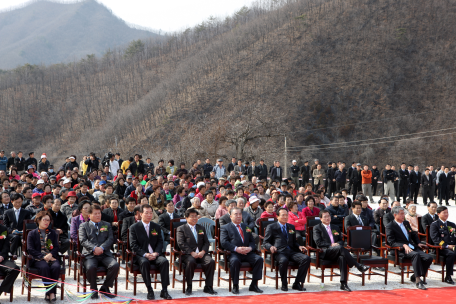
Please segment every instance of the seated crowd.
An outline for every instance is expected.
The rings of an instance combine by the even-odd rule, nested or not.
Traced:
[[[148,291],[147,300],[156,299],[152,287],[151,268],[158,269],[161,285],[160,298],[172,299],[168,291],[170,262],[166,255],[166,246],[171,243],[180,250],[180,262],[184,265],[185,293],[191,295],[195,269],[200,266],[205,275],[204,293],[217,294],[213,287],[216,265],[208,236],[215,233],[199,223],[200,218],[218,224],[217,246],[230,253],[227,258],[233,285],[232,293],[238,294],[241,265],[248,263],[251,267],[250,292],[263,293],[258,284],[262,278],[266,254],[274,255],[284,292],[288,290],[288,265],[296,265],[297,273],[291,289],[305,292],[304,283],[316,249],[320,259],[337,264],[340,270],[340,290],[351,291],[348,285],[348,269],[354,267],[361,273],[371,269],[355,259],[346,244],[346,232],[353,226],[371,227],[370,239],[377,256],[384,256],[381,232],[386,235],[386,243],[391,247],[398,247],[401,256],[412,260],[414,274],[410,278],[419,289],[425,289],[427,271],[434,260],[429,250],[438,250],[445,259],[446,271],[445,282],[454,285],[452,280],[456,241],[456,225],[448,221],[448,209],[433,202],[434,188],[426,192],[428,213],[422,217],[416,213],[416,185],[409,185],[409,190],[398,189],[410,193],[410,198],[403,197],[406,207],[402,208],[399,200],[394,201],[394,180],[389,179],[391,169],[386,169],[383,175],[385,192],[374,211],[368,201],[374,204],[372,196],[377,191],[372,182],[373,170],[359,164],[347,171],[342,163],[330,163],[327,170],[323,170],[318,162],[311,168],[306,164],[300,169],[294,160],[289,170],[291,177],[284,180],[284,173],[278,161],[268,170],[262,159],[258,166],[233,159],[226,169],[221,158],[214,167],[208,158],[203,165],[198,159],[188,171],[183,162],[177,168],[171,159],[166,167],[161,159],[156,168],[149,158],[144,163],[138,154],[123,162],[119,154],[109,154],[101,161],[93,152],[77,164],[75,155],[70,156],[55,172],[44,153],[38,163],[30,152],[28,160],[23,160],[21,152],[7,160],[2,150],[0,154],[1,204],[0,209],[0,275],[6,276],[0,287],[1,292],[9,293],[19,272],[12,257],[20,252],[25,239],[27,254],[33,258],[32,264],[43,278],[43,284],[49,287],[45,295],[46,301],[56,301],[56,285],[51,286],[59,277],[63,254],[67,253],[73,243],[73,250],[80,248],[86,276],[95,300],[100,292],[109,297],[116,297],[110,292],[121,268],[114,253],[125,255],[119,248],[120,244],[134,252],[133,261],[138,267]],[[441,186],[450,175],[444,167],[440,177],[439,195],[448,201],[449,190]],[[426,182],[436,185],[427,168],[423,179],[418,179],[418,171],[414,170],[418,186]],[[101,266],[106,269],[104,281],[98,289],[97,270]],[[173,237],[171,222],[178,218],[187,223],[178,226]],[[429,232],[429,243],[423,243],[417,232]],[[25,220],[33,220],[36,228],[24,231]],[[312,230],[308,230],[308,219],[319,220]],[[264,221],[274,222],[261,231],[260,223]],[[314,249],[309,244],[309,237],[316,244]]]

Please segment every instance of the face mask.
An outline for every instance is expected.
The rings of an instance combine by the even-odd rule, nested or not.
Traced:
[[[194,194],[193,192],[189,194],[189,197],[193,198],[195,196],[195,192]]]
[[[52,173],[55,171],[53,169],[49,169],[49,172]]]

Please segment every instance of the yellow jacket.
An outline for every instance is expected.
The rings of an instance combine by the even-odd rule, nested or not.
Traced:
[[[124,175],[126,172],[126,171],[130,165],[130,161],[126,160],[122,162],[121,168],[123,172]]]

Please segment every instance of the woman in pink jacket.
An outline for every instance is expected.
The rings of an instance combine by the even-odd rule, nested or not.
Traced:
[[[305,241],[304,243],[305,238],[306,218],[300,213],[298,209],[297,202],[293,201],[289,202],[287,206],[290,211],[289,210],[288,217],[288,223],[292,225],[294,225],[296,234],[296,239],[299,245],[301,246],[305,246]]]

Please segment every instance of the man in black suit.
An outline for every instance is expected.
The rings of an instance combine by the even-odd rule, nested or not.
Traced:
[[[231,223],[221,227],[220,236],[220,240],[222,248],[231,252],[231,253],[228,257],[230,264],[230,271],[233,282],[232,294],[239,294],[239,274],[242,261],[243,262],[248,262],[252,267],[252,281],[249,290],[258,293],[263,293],[258,287],[258,281],[262,279],[263,258],[255,253],[256,247],[252,233],[252,230],[246,224],[242,223],[242,210],[236,207],[230,210]]]
[[[428,213],[423,216],[422,216],[421,220],[422,230],[423,233],[426,233],[426,227],[428,226],[430,227],[432,223],[438,219],[439,218],[436,212],[437,210],[437,203],[432,201],[428,203],[427,204]],[[430,241],[432,245],[433,244],[431,239]]]
[[[121,213],[120,214],[118,220],[121,221],[122,221],[127,218],[135,215],[134,209],[136,205],[136,201],[134,198],[130,197],[128,198],[127,199],[125,204],[126,206],[126,210]]]
[[[229,165],[228,163],[227,169],[228,173],[229,173],[234,170],[234,168],[236,165],[236,158],[234,157],[233,156],[232,161]]]
[[[338,261],[340,272],[340,290],[351,291],[347,284],[347,266],[350,268],[354,266],[361,272],[365,272],[368,268],[368,267],[358,263],[351,255],[349,251],[344,248],[344,243],[341,235],[341,231],[337,225],[331,224],[331,214],[326,210],[322,210],[320,214],[321,223],[313,227],[313,237],[318,249],[322,249],[322,253],[320,253],[320,258],[331,261]]]
[[[60,199],[54,199],[51,210],[48,211],[52,214],[53,228],[59,235],[59,240],[60,244],[59,248],[59,252],[63,254],[69,249],[70,245],[70,241],[68,235],[69,228],[68,221],[67,217],[60,211],[61,203]]]
[[[433,186],[434,180],[433,182],[433,177],[431,176],[429,168],[426,168],[424,174],[421,175],[422,192],[423,202],[426,206],[427,203],[428,197],[431,202],[434,200]]]
[[[280,162],[278,161],[276,161],[275,165],[271,170],[270,176],[272,181],[277,180],[282,181],[283,171],[283,170],[280,166]]]
[[[267,180],[268,170],[267,166],[264,164],[264,160],[262,158],[260,161],[260,165],[258,166],[259,172],[259,180]]]
[[[16,265],[14,261],[9,260],[9,254],[10,249],[9,242],[10,238],[7,231],[6,226],[0,225],[0,275],[5,276],[5,278],[0,286],[0,296],[3,292],[10,293],[11,291],[11,287],[13,286],[16,279],[20,272],[17,270],[21,269]]]
[[[4,213],[9,209],[13,208],[13,206],[11,202],[10,195],[8,192],[5,191],[1,193],[1,197],[0,214],[0,219],[3,220],[4,218]]]
[[[340,206],[339,205],[339,195],[331,197],[331,205],[326,208],[325,210],[326,210],[330,213],[331,217],[331,221],[333,225],[337,225],[342,232],[343,226],[343,222],[346,215],[346,210]]]
[[[431,224],[430,231],[430,236],[434,244],[441,247],[440,254],[445,257],[446,273],[445,282],[451,285],[456,285],[452,279],[453,269],[456,256],[455,250],[456,244],[456,224],[449,221],[447,221],[448,217],[448,208],[444,206],[440,206],[437,208],[437,212],[439,219],[435,221]]]
[[[168,201],[165,206],[166,208],[166,212],[162,212],[164,213],[159,216],[159,224],[164,234],[164,240],[168,242],[170,241],[170,233],[171,235],[170,227],[170,223],[172,219],[177,219],[181,218],[179,214],[175,212],[175,209],[173,201]]]
[[[78,238],[82,247],[82,253],[85,257],[84,263],[85,269],[91,290],[97,290],[97,268],[100,264],[107,268],[107,273],[105,281],[99,291],[109,298],[115,297],[115,295],[111,294],[109,288],[113,286],[113,282],[118,275],[119,265],[114,258],[110,249],[114,241],[111,225],[107,222],[101,220],[102,213],[99,205],[95,204],[90,207],[89,214],[90,221],[82,223],[80,226],[78,234]],[[93,299],[98,299],[98,293],[96,292],[90,297]]]
[[[411,171],[410,176],[410,198],[413,198],[414,202],[414,204],[417,204],[417,199],[419,191],[421,180],[421,172],[419,172],[419,167],[417,166],[415,166],[413,171]]]
[[[136,255],[133,262],[139,265],[142,277],[148,291],[147,298],[149,300],[154,300],[155,298],[151,283],[150,269],[152,265],[156,266],[160,271],[162,290],[159,297],[169,300],[172,299],[167,290],[167,286],[169,285],[169,262],[163,254],[163,241],[160,226],[151,221],[153,217],[153,212],[155,212],[149,204],[141,205],[140,215],[141,213],[141,221],[134,224],[130,227],[130,246],[132,250]]]
[[[383,227],[386,227],[390,222],[394,221],[394,216],[392,212],[389,212],[385,214],[382,219],[382,223]],[[391,207],[392,208],[398,206],[400,207],[400,202],[398,201],[394,201]]]
[[[213,295],[217,294],[217,292],[213,290],[213,279],[215,268],[215,262],[207,252],[208,252],[210,244],[204,227],[197,224],[199,215],[196,209],[191,208],[186,210],[185,217],[188,223],[178,227],[176,231],[177,245],[183,253],[182,259],[182,263],[185,264],[185,274],[187,282],[187,289],[185,293],[189,297],[192,293],[192,281],[194,274],[194,270],[197,264],[201,264],[206,278],[203,292]]]
[[[444,172],[439,175],[439,192],[440,190],[439,196],[440,200],[438,205],[442,205],[442,200],[445,199],[447,207],[448,205],[449,207],[449,185],[450,181],[449,168],[445,166],[444,171]]]
[[[11,254],[15,255],[17,249],[20,245],[22,239],[23,221],[29,219],[32,217],[29,211],[26,210],[21,207],[23,201],[21,195],[15,192],[11,197],[13,208],[6,211],[4,215],[4,224],[8,231],[10,238],[10,250]]]
[[[307,250],[305,246],[300,246],[297,241],[295,227],[288,223],[288,211],[283,208],[279,208],[276,212],[277,214],[278,222],[268,225],[265,232],[263,247],[267,250],[269,250],[272,254],[277,253],[274,258],[278,263],[282,284],[281,291],[288,291],[287,280],[287,272],[289,261],[296,262],[299,266],[298,271],[296,275],[296,279],[292,286],[292,289],[300,291],[304,291],[306,290],[303,285],[310,265],[310,258],[302,252],[306,252]]]
[[[406,164],[402,162],[401,167],[399,171],[399,187],[397,196],[397,200],[400,201],[400,197],[404,198],[403,199],[404,204],[405,203],[407,196],[407,191],[409,183],[409,172],[406,168]]]
[[[301,185],[299,186],[305,187],[305,186],[309,181],[311,175],[310,174],[310,169],[309,162],[307,161],[305,161],[303,166],[301,168],[301,176],[302,180],[301,181]]]
[[[403,207],[393,207],[392,212],[394,216],[395,220],[386,226],[386,235],[388,244],[392,247],[400,247],[401,249],[399,254],[404,257],[412,260],[412,262],[414,273],[410,278],[411,281],[415,283],[418,289],[427,290],[421,278],[425,276],[433,260],[432,256],[422,251],[422,249],[427,247],[420,242],[419,238],[416,232],[413,231],[408,221],[405,221],[405,212]]]
[[[361,163],[357,163],[356,165],[356,169],[352,171],[351,176],[349,176],[349,178],[352,184],[352,188],[353,200],[355,200],[356,196],[358,193],[358,192],[362,191],[362,177],[361,172],[362,170],[361,165],[362,167]]]
[[[140,211],[141,205],[136,205],[134,208],[134,216],[131,216],[124,219],[122,223],[121,234],[121,238],[123,242],[127,242],[128,229],[134,224],[140,221],[141,220],[141,216]]]

